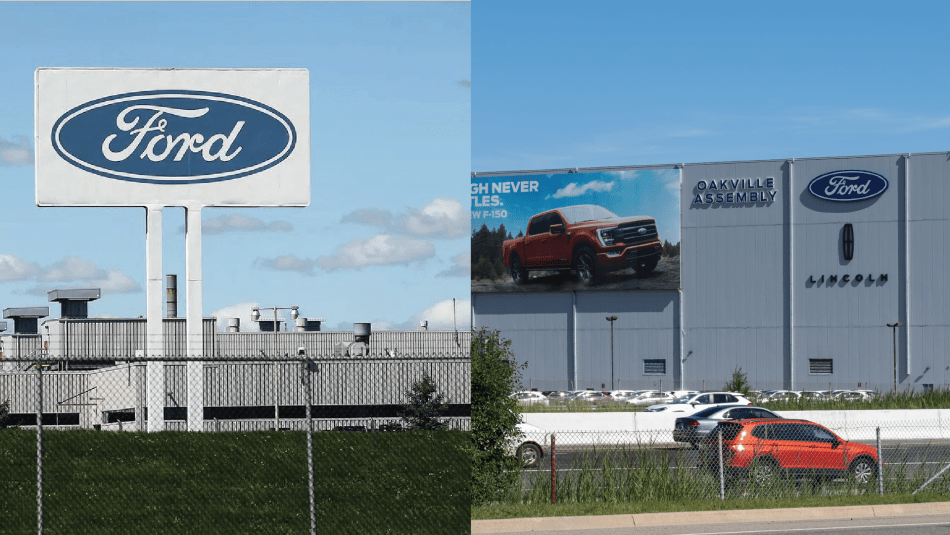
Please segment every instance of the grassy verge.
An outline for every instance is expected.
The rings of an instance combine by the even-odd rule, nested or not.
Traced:
[[[548,503],[518,504],[503,504],[471,507],[471,516],[472,520],[564,516],[578,516],[698,511],[782,508],[848,506],[905,503],[919,503],[948,501],[948,495],[944,493],[920,493],[916,495],[905,494],[880,496],[876,495],[788,498],[782,499],[736,499],[721,501],[717,499],[660,501],[652,500],[618,503],[576,503],[552,504]]]
[[[788,410],[891,410],[914,409],[950,409],[950,390],[936,390],[928,392],[914,392],[886,393],[871,401],[847,401],[841,400],[819,401],[808,399],[800,399],[792,401],[776,401],[760,403],[760,406],[779,411]],[[525,413],[595,412],[643,412],[646,407],[619,403],[603,404],[596,404],[577,402],[568,403],[546,406],[537,404],[527,405],[519,407],[520,412]]]
[[[301,433],[115,433],[88,431],[44,432],[45,528],[51,533],[305,533],[310,529],[305,435]],[[372,434],[323,432],[314,434],[315,493],[318,531],[338,533],[466,533],[470,530],[469,503],[470,459],[463,448],[471,441],[467,433],[455,431]],[[36,532],[36,433],[14,429],[0,430],[0,532]]]

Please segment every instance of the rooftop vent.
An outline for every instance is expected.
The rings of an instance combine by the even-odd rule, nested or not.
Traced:
[[[0,332],[3,332],[7,330],[7,322],[5,321],[0,321]]]
[[[368,344],[371,334],[371,323],[354,323],[354,337],[356,342],[364,343]]]
[[[3,310],[3,318],[12,318],[14,321],[14,334],[38,334],[38,318],[49,316],[49,307],[21,307],[19,308],[7,308]]]
[[[240,318],[228,318],[227,332],[240,332]]]
[[[61,306],[61,318],[68,319],[84,319],[88,318],[88,302],[98,300],[101,294],[101,290],[97,288],[93,289],[69,289],[53,290],[48,293],[48,302],[59,302]]]
[[[177,318],[178,297],[177,294],[177,275],[173,274],[166,274],[166,318]]]

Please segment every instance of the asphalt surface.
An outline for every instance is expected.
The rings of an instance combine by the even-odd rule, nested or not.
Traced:
[[[950,533],[950,501],[936,503],[840,507],[691,512],[575,517],[562,517],[472,521],[472,534],[500,533],[545,535],[592,535],[596,534],[679,535],[774,534],[796,534],[809,533],[851,535],[867,533],[875,535],[925,535]]]

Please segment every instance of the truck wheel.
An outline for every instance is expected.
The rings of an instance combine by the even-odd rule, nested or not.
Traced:
[[[518,256],[513,254],[510,263],[510,274],[513,281],[518,285],[526,283],[527,278],[527,272],[524,268]]]
[[[590,248],[585,246],[577,250],[574,261],[574,267],[580,280],[585,283],[592,285],[596,283],[597,277],[597,262],[595,253]]]
[[[645,276],[651,272],[655,269],[658,263],[658,259],[653,259],[639,264],[634,268],[637,274],[641,276]]]

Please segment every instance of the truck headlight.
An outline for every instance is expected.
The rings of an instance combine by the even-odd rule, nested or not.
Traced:
[[[597,230],[597,235],[601,245],[606,247],[614,245],[615,241],[613,231],[618,227],[610,227],[606,228],[602,228]]]

